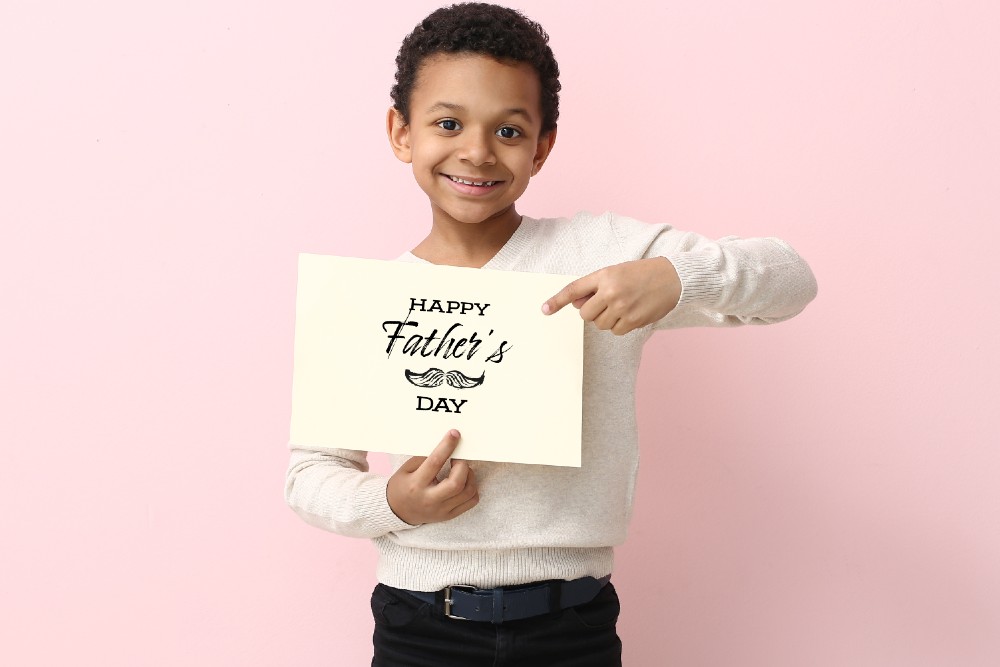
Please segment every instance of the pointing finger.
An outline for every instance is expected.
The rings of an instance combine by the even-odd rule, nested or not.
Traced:
[[[553,314],[569,304],[582,300],[584,301],[596,292],[597,286],[597,280],[595,274],[589,274],[570,283],[559,292],[545,302],[542,306],[542,311],[547,315]]]

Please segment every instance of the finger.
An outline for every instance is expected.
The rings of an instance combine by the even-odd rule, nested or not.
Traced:
[[[635,322],[622,318],[617,321],[610,331],[616,335],[624,335],[640,327]]]
[[[589,274],[570,283],[559,292],[545,302],[542,306],[542,311],[547,315],[553,314],[561,309],[565,306],[578,300],[586,298],[595,293],[597,288],[597,281],[596,274]]]
[[[621,320],[615,312],[610,308],[605,310],[597,317],[593,321],[596,327],[601,330],[611,330]]]
[[[608,305],[606,301],[600,295],[596,295],[586,302],[580,310],[580,317],[585,321],[592,322],[598,319],[601,315],[607,311]]]
[[[474,469],[473,470],[470,466],[468,475],[466,479],[465,488],[463,493],[470,496],[476,494],[478,491],[478,485]]]
[[[454,480],[449,479],[444,481],[432,490],[432,494],[442,493],[434,500],[441,505],[445,512],[449,512],[455,507],[466,502],[478,492],[474,473],[470,467],[462,476],[462,480],[460,485]]]
[[[463,460],[452,460],[452,465],[448,477],[440,482],[436,488],[442,500],[454,497],[460,494],[465,490],[471,470],[467,462]]]
[[[477,491],[474,495],[467,500],[458,504],[450,510],[447,513],[448,518],[453,518],[466,512],[478,504],[480,498]]]
[[[460,438],[460,434],[457,430],[453,429],[446,434],[435,448],[418,467],[414,474],[418,475],[422,483],[429,484],[435,479],[445,464],[449,459],[457,446]]]

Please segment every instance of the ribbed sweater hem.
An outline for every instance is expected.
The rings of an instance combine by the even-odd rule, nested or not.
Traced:
[[[570,580],[586,576],[603,577],[613,571],[613,547],[579,548],[547,547],[500,550],[470,550],[456,551],[414,548],[400,545],[388,537],[374,540],[379,552],[377,578],[383,584],[403,589],[421,591],[437,591],[449,585],[462,584],[485,588],[514,585],[553,579]]]

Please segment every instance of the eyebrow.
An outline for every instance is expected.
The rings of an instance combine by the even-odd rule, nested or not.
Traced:
[[[461,112],[468,111],[463,105],[440,101],[427,109],[427,113],[432,113],[444,110]],[[503,111],[503,115],[520,115],[526,119],[530,124],[533,120],[531,114],[525,108],[508,108]]]

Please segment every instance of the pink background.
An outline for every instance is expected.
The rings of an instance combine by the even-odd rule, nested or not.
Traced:
[[[550,31],[565,83],[559,143],[520,207],[535,217],[607,209],[712,235],[778,235],[811,261],[821,295],[799,319],[771,328],[663,333],[649,344],[639,391],[643,462],[635,520],[617,565],[626,664],[637,666],[983,666],[1000,664],[1000,461],[997,454],[997,268],[1000,168],[1000,13],[993,2],[618,2],[519,3]],[[383,137],[383,122],[399,39],[433,7],[430,2],[4,2],[0,6],[0,305],[2,313],[0,444],[0,663],[8,665],[363,665],[369,661],[374,552],[370,544],[327,534],[302,524],[282,500],[290,399],[296,252],[305,251],[390,259],[422,238],[430,221],[426,201]]]

